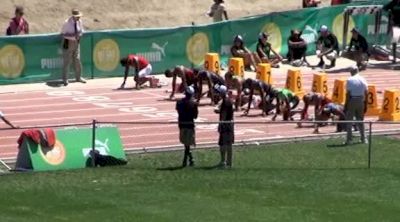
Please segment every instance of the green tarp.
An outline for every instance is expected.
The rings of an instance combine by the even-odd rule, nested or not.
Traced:
[[[56,130],[56,145],[51,149],[46,149],[26,138],[24,140],[20,148],[17,159],[16,168],[32,169],[35,171],[42,171],[68,169],[85,168],[92,161],[88,161],[92,147],[92,128],[77,128],[75,129],[62,129]],[[101,155],[110,155],[116,158],[126,159],[119,133],[117,127],[100,127],[96,128],[95,149],[99,151]]]

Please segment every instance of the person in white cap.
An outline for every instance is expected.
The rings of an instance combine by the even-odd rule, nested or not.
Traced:
[[[357,121],[364,121],[364,115],[367,109],[367,100],[366,100],[368,93],[368,85],[366,80],[360,75],[359,76],[359,71],[357,66],[353,66],[350,71],[351,75],[348,79],[346,85],[347,90],[346,95],[345,110],[346,120],[350,121],[354,121],[354,117]],[[346,124],[347,134],[347,138],[345,144],[348,145],[352,143],[352,123]],[[361,143],[367,143],[365,138],[364,125],[363,123],[356,123],[357,127],[359,130],[361,137]]]
[[[219,112],[219,120],[220,122],[218,126],[219,138],[218,142],[220,149],[220,156],[221,158],[219,166],[224,168],[225,167],[232,168],[232,146],[234,142],[234,125],[233,121],[234,115],[234,111],[233,104],[231,100],[227,95],[227,87],[223,85],[219,85],[221,86],[216,87],[216,91],[218,92],[222,99]]]
[[[188,86],[185,90],[185,97],[177,101],[176,105],[176,109],[178,113],[178,118],[180,133],[180,141],[184,146],[184,156],[182,164],[182,167],[186,167],[189,161],[189,166],[194,166],[194,160],[190,148],[195,145],[195,130],[194,119],[197,119],[198,115],[198,105],[193,99],[195,92],[194,88],[192,86]]]
[[[86,83],[86,80],[81,77],[82,64],[80,58],[80,40],[83,34],[84,30],[83,25],[81,19],[82,15],[80,11],[76,9],[72,9],[72,16],[66,20],[62,27],[61,34],[63,38],[63,65],[62,76],[64,85],[67,86],[68,84],[68,75],[69,67],[72,61],[75,71],[75,78],[77,82]]]
[[[335,67],[336,63],[336,58],[338,57],[339,51],[339,46],[337,38],[334,34],[329,31],[327,26],[323,25],[322,25],[319,32],[320,32],[320,36],[317,41],[317,49],[316,53],[318,58],[320,58],[320,61],[318,65],[320,67],[324,67],[325,63],[323,57],[326,57],[331,62],[330,67]]]

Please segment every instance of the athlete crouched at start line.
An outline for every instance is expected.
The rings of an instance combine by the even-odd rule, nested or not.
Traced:
[[[173,69],[167,69],[164,74],[168,78],[173,78],[172,83],[172,90],[169,99],[173,100],[175,98],[174,96],[176,92],[180,93],[184,93],[186,88],[189,86],[193,86],[195,90],[195,92],[198,92],[198,88],[197,84],[198,80],[198,76],[199,70],[197,69],[192,69],[182,66],[177,66]],[[181,85],[180,83],[177,87],[177,78],[181,78]]]
[[[287,89],[276,89],[275,88],[274,93],[276,95],[277,101],[276,110],[275,114],[272,118],[272,121],[275,121],[277,116],[280,114],[283,116],[283,120],[287,121],[288,120],[293,120],[293,115],[302,111],[295,111],[295,109],[298,105],[300,101],[299,97],[294,93],[291,91]]]
[[[197,103],[200,104],[200,101],[202,97],[207,93],[211,100],[211,105],[213,105],[217,104],[219,100],[219,96],[218,93],[215,93],[215,85],[226,85],[225,82],[224,78],[217,74],[209,71],[203,70],[199,72],[198,77],[198,86]],[[204,93],[203,92],[203,85],[204,81],[207,83],[208,87],[208,92]]]
[[[135,84],[136,82],[135,88],[138,89],[144,84],[149,81],[151,89],[159,86],[159,80],[149,75],[152,73],[152,67],[150,63],[143,57],[139,55],[129,54],[128,56],[123,58],[120,60],[120,64],[124,67],[125,67],[124,78],[122,85],[121,83],[120,89],[121,89],[125,88],[126,80],[129,74],[130,67],[134,68],[135,72],[134,77]]]

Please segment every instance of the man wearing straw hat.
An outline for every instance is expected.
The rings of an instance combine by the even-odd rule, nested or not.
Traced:
[[[75,74],[75,78],[77,82],[86,83],[86,80],[81,77],[81,71],[82,67],[80,57],[80,40],[84,31],[83,26],[81,19],[82,15],[80,11],[76,9],[72,9],[72,16],[66,20],[62,28],[61,34],[63,38],[62,46],[63,48],[63,66],[62,75],[64,86],[68,86],[68,77],[69,65],[72,63],[74,67]]]

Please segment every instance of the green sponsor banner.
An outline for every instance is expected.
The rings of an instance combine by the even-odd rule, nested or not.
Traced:
[[[131,53],[144,56],[152,63],[153,73],[162,73],[166,69],[177,65],[194,66],[202,66],[206,52],[216,52],[220,54],[222,64],[226,64],[230,54],[230,49],[234,35],[242,35],[248,48],[255,50],[259,33],[263,31],[270,33],[270,41],[274,49],[285,57],[287,53],[287,40],[292,29],[303,30],[302,37],[309,43],[308,54],[313,54],[315,50],[315,42],[318,37],[318,30],[321,25],[327,25],[329,29],[338,36],[340,47],[343,40],[343,10],[349,5],[340,5],[335,7],[313,8],[267,14],[205,25],[158,29],[116,30],[97,31],[85,33],[81,43],[81,57],[83,65],[83,77],[102,77],[123,76],[124,69],[118,64],[121,58]],[[0,84],[5,84],[29,82],[39,82],[60,79],[62,63],[61,37],[57,34],[7,37],[0,37]],[[382,45],[387,44],[388,37],[387,33],[388,15],[384,12],[382,20],[382,25],[378,35],[374,35],[374,15],[356,15],[351,18],[349,24],[349,31],[356,25],[370,43]],[[374,1],[369,1],[362,4],[370,4]],[[386,0],[378,4],[386,3]],[[350,39],[350,33],[346,36]]]
[[[52,34],[54,35],[37,35],[8,37],[0,37],[0,84],[24,83],[33,82],[41,82],[51,80],[61,79],[62,61],[61,36]],[[83,68],[82,72],[84,76],[89,77],[91,72],[91,36],[87,35],[81,41],[81,57]],[[71,77],[74,77],[71,67]]]
[[[330,30],[338,37],[340,47],[342,46],[343,38],[343,27],[344,15],[343,17],[344,6],[338,6],[319,9],[309,9],[278,13],[273,13],[266,16],[261,16],[251,17],[240,20],[230,21],[204,27],[194,27],[195,32],[201,31],[207,34],[211,39],[209,42],[214,42],[214,45],[210,45],[211,51],[220,52],[222,63],[226,63],[230,54],[230,48],[232,44],[234,36],[241,35],[244,39],[246,46],[251,50],[255,50],[260,32],[266,32],[270,34],[269,41],[272,45],[274,49],[282,55],[286,56],[288,49],[287,41],[292,29],[297,29],[302,31],[302,37],[308,42],[308,49],[307,53],[310,55],[315,53],[316,41],[319,35],[318,30],[321,25],[327,25]],[[349,32],[347,36],[347,44],[350,40],[350,30],[356,25],[371,44],[377,44],[381,45],[386,44],[387,36],[388,16],[384,14],[382,20],[381,30],[377,36],[374,31],[375,17],[371,15],[356,15],[351,17],[349,24]]]
[[[192,27],[180,27],[182,28],[168,29],[156,29],[116,31],[111,31],[95,32],[91,33],[93,41],[93,72],[95,77],[114,76],[119,76],[123,75],[124,69],[120,64],[120,58],[132,54],[144,56],[152,65],[153,73],[162,73],[166,68],[170,68],[175,65],[190,65],[188,60],[185,56],[186,52],[186,46],[192,34]]]
[[[34,171],[42,171],[68,169],[85,168],[92,148],[92,128],[79,128],[75,129],[62,129],[56,131],[56,144],[53,149],[49,150],[38,145],[29,140],[25,140],[19,152],[29,151],[27,157],[23,158],[24,155],[18,154],[17,167],[21,167],[25,165],[23,162],[29,161]],[[117,127],[100,127],[96,129],[95,148],[103,155],[110,155],[116,158],[126,159],[119,133]],[[20,159],[26,159],[23,161]]]

